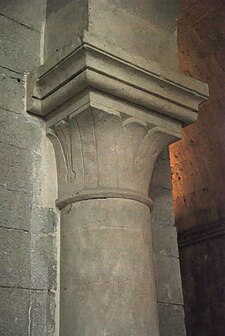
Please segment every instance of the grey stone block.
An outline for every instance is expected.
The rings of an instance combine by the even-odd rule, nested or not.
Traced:
[[[44,127],[43,123],[36,118],[28,115],[26,116],[11,112],[0,109],[0,142],[31,150],[35,150],[36,152],[40,152],[40,148],[43,136],[45,136],[44,131]]]
[[[56,250],[54,236],[50,234],[41,234],[39,235],[35,234],[31,234],[30,250],[31,260],[31,288],[44,289],[56,289],[56,273],[57,269]]]
[[[165,256],[179,257],[177,241],[177,232],[175,227],[167,226],[159,226],[155,225],[152,229],[153,235],[153,250],[154,254]]]
[[[32,207],[31,220],[31,232],[35,234],[49,234],[53,235],[56,231],[57,221],[57,217],[53,209],[51,208],[45,208],[38,206],[34,206]]]
[[[65,49],[65,47],[69,47],[74,44],[76,37],[81,37],[85,29],[88,29],[88,0],[68,0],[64,1],[60,0],[54,1],[50,0],[52,1],[48,1],[47,15],[46,32],[45,36],[46,40],[45,47],[45,52],[46,58],[52,57],[50,55],[57,54],[61,49]]]
[[[19,113],[23,113],[24,111],[24,102],[25,92],[23,80],[21,75],[9,70],[0,67],[0,89],[1,93],[0,98],[0,108]],[[4,112],[3,110],[0,110],[0,116],[2,116]]]
[[[175,225],[174,212],[174,206],[173,202],[172,191],[170,190],[158,187],[153,186],[151,187],[150,196],[153,201],[153,210],[151,214],[151,220],[152,226],[173,226]]]
[[[0,228],[0,244],[1,248],[0,271],[0,285],[5,286],[12,286],[30,288],[31,267],[30,252],[30,234],[24,231]]]
[[[55,237],[51,234],[32,234],[20,230],[0,228],[1,233],[0,238],[1,253],[2,255],[0,263],[0,285],[5,286],[13,286],[37,289],[49,289],[56,288],[56,254]]]
[[[7,288],[0,288],[0,335],[3,336],[49,336],[53,335],[54,327],[54,321],[50,318],[50,314],[54,314],[55,300],[54,298],[49,298],[48,291],[38,291],[25,289]]]
[[[173,32],[176,28],[176,16],[178,8],[176,0],[168,1],[170,2],[165,2],[162,0],[153,1],[143,0],[141,2],[138,0],[129,0],[125,1],[117,0],[112,0],[108,2],[110,2],[122,9],[142,20],[149,24],[154,25],[162,29]]]
[[[50,293],[47,291],[41,291],[31,290],[30,295],[31,309],[30,313],[31,323],[31,336],[52,336],[56,334],[54,334],[55,328],[55,319],[53,318],[55,313],[55,295]]]
[[[151,14],[151,22],[146,21],[138,17],[123,9],[124,3],[122,5],[117,3],[116,7],[114,1],[98,0],[100,1],[92,1],[89,7],[89,31],[91,35],[97,38],[98,42],[102,42],[102,47],[107,48],[107,51],[115,53],[115,48],[117,48],[117,56],[118,54],[118,50],[126,51],[126,53],[132,55],[132,59],[137,56],[157,62],[161,63],[165,58],[162,53],[168,44],[168,40],[170,39],[171,33],[163,31],[161,28],[157,27],[158,19],[153,20],[152,7],[148,2],[148,9],[142,9]],[[173,48],[172,51],[175,59],[177,48]],[[135,1],[137,7],[140,7],[140,1]],[[168,63],[167,66],[175,67],[175,64]],[[173,25],[176,24],[176,19],[174,16],[173,21]],[[130,31],[134,31],[131,36]],[[160,14],[161,10],[157,12]],[[164,19],[161,23],[166,21]],[[166,6],[162,6],[163,9]]]
[[[156,278],[157,296],[157,300],[160,302],[170,303],[177,304],[183,304],[183,300],[181,280],[179,260],[177,258],[164,256],[165,257],[159,256],[154,256],[155,262]]]
[[[0,336],[28,336],[29,318],[30,296],[29,290],[18,289],[14,289],[2,288],[0,287]]]
[[[160,330],[160,336],[185,336],[186,334],[185,326],[184,321],[184,315],[183,306],[181,305],[175,305],[162,303],[158,303],[159,324]]]
[[[6,144],[0,143],[0,156],[1,160],[0,169],[1,172],[0,177],[0,185],[10,190],[24,191],[28,192],[32,192],[33,188],[33,182],[35,178],[35,174],[38,166],[40,163],[40,157],[34,153],[31,153],[30,151]]]
[[[31,224],[31,212],[32,194],[30,193],[16,191],[8,190],[0,185],[0,200],[1,198],[0,207],[0,213],[1,223],[0,225],[4,227],[20,229],[29,231]]]
[[[43,23],[45,18],[45,14],[46,0],[25,0],[15,1],[1,0],[0,5],[0,13],[18,22],[38,31],[41,31],[42,27],[42,23]]]
[[[172,190],[172,178],[170,165],[170,161],[163,158],[159,157],[155,165],[152,178],[151,186],[156,186],[166,188]]]
[[[18,23],[3,16],[0,16],[0,24],[1,28],[0,33],[0,65],[9,69],[22,73],[22,72],[32,70],[36,66],[40,65],[40,38],[41,34],[37,32],[19,24]]]

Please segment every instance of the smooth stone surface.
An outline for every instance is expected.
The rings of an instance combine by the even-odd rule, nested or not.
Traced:
[[[152,295],[151,284],[147,283],[135,283],[131,281],[127,283],[120,283],[116,282],[108,283],[100,283],[80,286],[74,286],[69,290],[66,299],[63,303],[62,307],[63,309],[61,319],[61,323],[63,322],[64,327],[61,332],[63,336],[74,336],[78,335],[87,336],[112,335],[119,336],[158,336],[158,327],[156,306]],[[66,309],[63,308],[65,304]]]
[[[61,243],[61,333],[66,336],[73,335],[95,336],[107,334],[118,335],[127,335],[131,333],[136,336],[158,335],[158,324],[155,291],[154,269],[152,262],[150,222],[150,215],[148,207],[136,201],[110,198],[103,200],[90,200],[79,202],[62,210]]]

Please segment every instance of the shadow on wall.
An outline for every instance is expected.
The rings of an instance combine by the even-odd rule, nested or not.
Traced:
[[[210,100],[200,106],[199,120],[194,124],[186,128],[183,132],[183,140],[170,146],[170,153],[173,182],[173,193],[175,209],[175,222],[179,233],[178,240],[184,298],[185,317],[188,336],[204,336],[225,335],[224,317],[225,311],[224,288],[224,262],[225,258],[224,251],[225,205],[225,180],[224,176],[225,166],[225,96],[224,92],[225,82],[225,4],[223,0],[213,1],[208,0],[198,1],[190,1],[180,0],[180,8],[178,36],[180,67],[182,73],[208,83],[210,91]]]

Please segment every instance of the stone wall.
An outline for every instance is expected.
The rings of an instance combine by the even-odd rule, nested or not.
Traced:
[[[183,298],[181,282],[178,250],[177,241],[177,233],[175,225],[173,204],[170,163],[168,149],[163,151],[158,160],[155,167],[150,191],[150,195],[154,202],[154,207],[151,220],[153,232],[153,249],[155,262],[156,278],[156,286],[158,307],[160,330],[160,336],[182,336],[186,335],[184,323]]]
[[[224,222],[215,222],[208,225],[197,228],[184,232],[179,235],[179,248],[181,263],[181,270],[183,286],[184,296],[187,335],[192,336],[225,335],[224,317],[225,305],[225,296],[224,285],[225,271],[224,266],[225,252],[224,248],[225,232]]]
[[[178,34],[180,65],[181,72],[208,83],[210,91],[210,98],[207,104],[203,104],[200,108],[200,113],[198,122],[186,128],[183,133],[183,140],[173,145],[171,149],[171,160],[173,176],[173,192],[175,203],[175,211],[176,225],[179,232],[180,256],[187,332],[189,336],[202,335],[224,335],[224,330],[224,273],[224,235],[220,236],[224,226],[225,210],[225,182],[224,178],[225,162],[224,158],[225,150],[225,122],[224,118],[225,98],[224,93],[225,77],[224,73],[225,65],[224,53],[225,49],[224,37],[225,27],[225,5],[223,0],[213,1],[207,0],[199,1],[193,0],[189,1],[181,0],[178,28]],[[208,232],[212,230],[214,239]]]
[[[0,248],[1,252],[0,271],[0,336],[36,336],[53,335],[55,328],[55,306],[57,265],[56,256],[56,242],[58,226],[58,215],[54,207],[54,201],[56,197],[56,188],[54,156],[52,146],[46,136],[44,121],[26,114],[25,97],[26,76],[23,74],[30,71],[41,63],[43,58],[43,35],[45,20],[45,0],[21,0],[17,2],[2,0],[0,6],[0,86],[1,93],[0,104],[0,194],[1,201],[0,208],[1,221],[0,226]]]

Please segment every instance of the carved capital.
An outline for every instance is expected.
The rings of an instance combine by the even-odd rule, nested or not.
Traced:
[[[55,64],[47,63],[39,69],[37,74],[33,76],[28,84],[29,91],[27,104],[29,112],[43,116],[47,123],[48,133],[54,144],[57,162],[59,190],[58,208],[61,208],[69,203],[89,198],[120,197],[136,199],[150,206],[151,202],[148,198],[149,185],[155,161],[163,148],[177,139],[181,138],[181,132],[182,126],[191,123],[197,119],[199,103],[207,98],[207,87],[201,83],[181,75],[163,70],[155,63],[149,62],[148,67],[143,68],[104,51],[90,44],[88,40],[84,40],[77,48]]]
[[[89,106],[78,113],[73,113],[52,125],[49,129],[48,134],[54,145],[56,156],[58,173],[59,195],[57,202],[58,207],[61,208],[70,203],[86,199],[111,197],[109,198],[119,197],[138,200],[146,205],[151,206],[151,201],[148,197],[148,190],[151,177],[155,162],[159,154],[165,146],[179,138],[180,134],[178,132],[179,126],[176,125],[177,130],[170,132],[166,128],[160,127],[143,119],[139,119],[121,112],[114,111],[108,112],[99,108]]]

